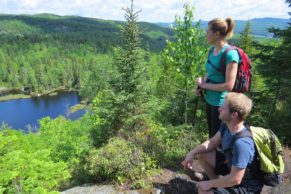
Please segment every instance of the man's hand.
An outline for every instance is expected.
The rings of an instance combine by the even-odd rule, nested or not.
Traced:
[[[203,88],[202,86],[204,82],[204,79],[202,77],[198,77],[196,80],[197,87],[198,86],[200,87]]]
[[[182,165],[183,165],[185,170],[188,169],[192,169],[193,161],[194,156],[193,155],[190,151],[186,156],[183,162],[182,161]]]

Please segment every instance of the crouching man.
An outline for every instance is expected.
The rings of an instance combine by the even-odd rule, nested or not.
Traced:
[[[244,130],[248,130],[244,123],[245,120],[252,108],[252,101],[246,95],[239,93],[228,93],[225,97],[225,102],[219,109],[219,117],[222,121],[219,131],[210,139],[192,149],[186,156],[182,164],[185,169],[191,169],[192,167],[194,157],[197,157],[200,163],[208,177],[208,180],[201,178],[201,182],[198,182],[196,186],[199,194],[258,194],[262,191],[263,184],[255,177],[255,173],[251,170],[252,165],[256,165],[255,146],[253,139],[249,137],[240,138],[233,142],[233,138],[235,134]]]

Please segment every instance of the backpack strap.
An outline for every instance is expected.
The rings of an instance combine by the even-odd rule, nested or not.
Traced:
[[[251,131],[250,130],[249,126],[245,123],[244,125],[246,128],[246,129],[239,132],[235,134],[235,135],[232,139],[230,145],[230,147],[229,148],[225,150],[225,152],[230,151],[233,149],[233,146],[236,140],[241,139],[239,138],[249,137],[253,139],[253,136]]]
[[[228,52],[232,50],[238,50],[237,47],[230,45],[230,46],[226,48],[224,52],[222,54],[220,62],[221,66],[220,64],[221,69],[220,70],[223,74],[225,77],[226,65],[227,65],[226,62],[226,57]],[[241,59],[240,54],[239,56],[239,62]]]
[[[252,163],[248,164],[247,168],[246,169],[246,174],[244,175],[244,179],[254,179],[252,178],[259,176],[256,174],[258,174],[260,167],[258,156],[258,152],[256,146],[255,144],[255,146],[255,150],[254,157]],[[250,126],[246,123],[244,123],[244,125],[246,128],[246,129],[239,132],[234,136],[232,140],[230,146],[231,144],[230,148],[225,150],[225,152],[229,152],[232,153],[233,146],[236,140],[240,139],[241,138],[248,137],[253,139],[253,135],[250,129]],[[255,143],[254,141],[254,145]]]
[[[232,50],[237,50],[237,47],[231,45],[229,46],[228,46],[222,54],[220,62],[220,67],[216,67],[209,59],[210,54],[214,51],[214,47],[211,48],[208,54],[208,58],[207,63],[209,63],[216,71],[221,72],[223,76],[225,76],[226,66],[227,65],[226,62],[226,57],[228,52]],[[240,58],[239,60],[241,60]]]
[[[211,62],[209,58],[210,54],[214,51],[214,47],[212,47],[209,52],[208,55],[207,63],[209,63],[216,71],[221,72],[221,68],[217,67]]]
[[[241,138],[248,137],[253,138],[253,136],[249,128],[247,128],[249,127],[245,125],[246,129],[241,131],[235,135],[231,142],[231,146],[232,148],[236,140],[237,140]]]

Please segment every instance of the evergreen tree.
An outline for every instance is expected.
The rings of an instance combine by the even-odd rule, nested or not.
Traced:
[[[117,48],[115,54],[114,59],[116,67],[116,73],[109,81],[112,89],[106,90],[99,92],[93,102],[94,115],[94,120],[93,122],[96,127],[92,132],[92,136],[94,139],[95,145],[99,146],[106,141],[112,136],[121,131],[123,135],[130,135],[129,133],[140,128],[147,110],[145,109],[145,105],[148,101],[150,97],[150,93],[148,89],[149,83],[147,73],[147,64],[144,59],[147,58],[146,52],[140,48],[139,29],[138,31],[137,20],[139,11],[135,12],[133,8],[133,1],[131,1],[131,7],[125,9],[125,14],[126,22],[122,30],[123,43],[121,48]]]
[[[284,137],[286,142],[290,144],[290,133],[287,132],[290,126],[289,120],[291,120],[291,93],[290,89],[291,85],[291,76],[290,78],[291,70],[291,54],[290,56],[291,48],[291,22],[287,29],[278,29],[272,28],[268,31],[272,33],[277,40],[275,44],[261,44],[258,46],[260,51],[261,51],[258,55],[260,62],[258,65],[258,69],[260,73],[263,77],[265,82],[265,87],[261,91],[262,95],[260,100],[258,104],[262,113],[262,117],[264,117],[268,120],[265,126],[271,128],[283,137]],[[289,3],[289,8],[291,5],[291,1],[287,0],[286,3]]]
[[[116,95],[121,125],[125,124],[129,118],[133,118],[143,113],[142,106],[147,100],[148,98],[147,84],[148,80],[147,73],[147,65],[145,62],[146,52],[140,49],[140,33],[137,24],[138,15],[140,11],[134,11],[133,6],[133,0],[131,2],[131,7],[125,9],[125,15],[126,23],[122,30],[123,43],[121,48],[119,48],[115,59],[116,59],[117,71],[118,75],[113,86],[115,95]],[[132,124],[134,126],[134,120]]]
[[[239,39],[238,38],[239,45],[245,52],[249,57],[251,61],[252,65],[252,73],[251,88],[253,97],[256,97],[256,93],[254,91],[260,90],[261,84],[261,76],[257,70],[257,62],[260,60],[254,60],[255,58],[254,56],[258,51],[255,50],[254,45],[255,43],[251,34],[251,25],[250,20],[248,20],[244,29],[240,34]]]
[[[240,46],[248,55],[252,53],[252,47],[253,37],[251,35],[251,25],[250,20],[248,20],[244,29],[240,34],[239,40],[240,42]]]

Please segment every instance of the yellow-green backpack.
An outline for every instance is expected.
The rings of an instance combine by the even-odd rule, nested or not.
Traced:
[[[283,154],[282,147],[280,142],[276,135],[269,129],[265,129],[260,127],[247,126],[248,130],[244,130],[236,134],[233,139],[232,146],[236,140],[243,137],[251,137],[254,141],[257,153],[258,166],[256,170],[256,176],[266,185],[274,187],[275,186],[282,182],[282,175],[284,171],[284,167]]]

